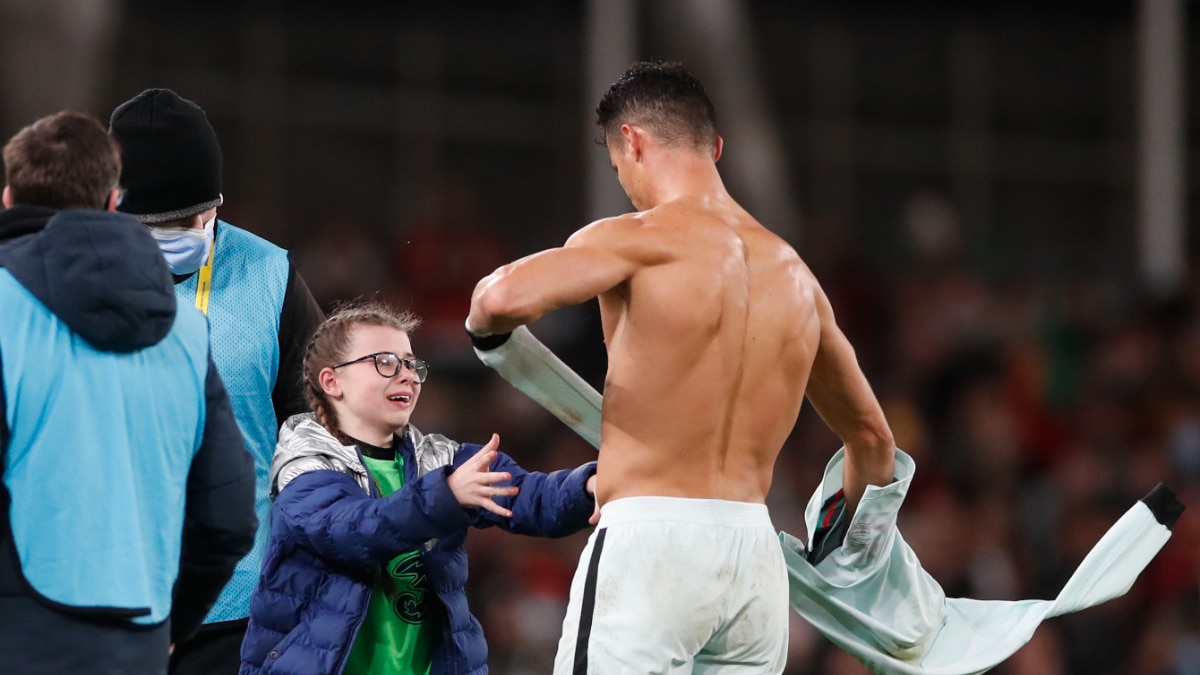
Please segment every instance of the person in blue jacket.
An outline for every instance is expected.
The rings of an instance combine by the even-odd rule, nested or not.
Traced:
[[[487,648],[481,625],[468,609],[465,589],[468,567],[463,545],[469,527],[496,527],[531,536],[562,537],[586,527],[595,517],[595,463],[551,473],[527,472],[499,450],[497,434],[481,447],[418,431],[409,421],[429,372],[428,364],[414,355],[409,337],[420,319],[377,302],[341,308],[318,328],[307,348],[303,370],[312,412],[291,417],[282,428],[271,468],[271,536],[251,605],[249,627],[242,648],[242,674],[347,675],[486,674]]]
[[[254,470],[211,355],[207,323],[195,308],[177,304],[168,268],[150,234],[131,216],[112,212],[119,200],[120,152],[99,121],[82,113],[64,112],[45,117],[18,132],[3,148],[5,183],[0,221],[0,670],[7,675],[77,673],[122,675],[166,673],[170,648],[194,633],[255,537]]]

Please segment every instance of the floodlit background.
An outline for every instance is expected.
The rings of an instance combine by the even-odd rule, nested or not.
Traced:
[[[904,535],[950,595],[1006,599],[1051,597],[1108,525],[1159,481],[1167,482],[1189,505],[1172,539],[1125,598],[1044,625],[1028,646],[994,672],[1009,675],[1194,675],[1200,671],[1200,282],[1195,263],[1200,67],[1194,6],[1182,0],[1071,3],[793,2],[782,0],[647,0],[395,2],[72,0],[0,0],[0,133],[5,139],[39,116],[70,106],[106,119],[116,105],[149,86],[169,87],[204,106],[221,137],[226,158],[223,218],[286,246],[322,304],[375,295],[416,310],[427,319],[413,344],[434,366],[414,422],[423,429],[477,442],[498,430],[505,450],[529,468],[558,469],[595,457],[589,447],[475,361],[461,327],[475,280],[510,259],[556,244],[594,218],[631,209],[595,141],[594,105],[609,84],[636,59],[682,60],[703,80],[716,104],[726,150],[720,165],[733,195],[799,250],[822,280],[904,447],[920,467],[900,522]],[[471,604],[487,630],[496,675],[548,673],[571,575],[586,534],[551,542],[480,530],[470,535]],[[802,509],[837,441],[806,408],[780,459],[770,502],[776,526],[800,535]],[[596,306],[592,304],[542,319],[533,330],[598,387],[605,367]],[[790,675],[865,673],[798,619],[793,623]]]

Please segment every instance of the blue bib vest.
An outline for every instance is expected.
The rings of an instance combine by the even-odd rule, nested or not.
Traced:
[[[250,598],[257,583],[262,559],[268,538],[270,500],[267,487],[268,473],[278,433],[272,397],[277,378],[279,357],[279,321],[288,281],[289,265],[286,251],[257,236],[223,221],[218,221],[214,245],[211,288],[207,313],[210,325],[213,359],[226,388],[247,449],[254,458],[256,477],[256,511],[259,521],[254,547],[238,564],[233,576],[204,622],[209,623],[246,618],[249,614]],[[179,303],[194,306],[199,273],[174,286]]]
[[[156,624],[168,618],[179,565],[187,476],[202,439],[205,420],[205,382],[208,370],[208,330],[202,315],[190,307],[180,307],[169,334],[156,345],[130,353],[99,352],[71,330],[5,269],[0,269],[0,346],[7,424],[11,435],[4,456],[4,483],[11,495],[10,522],[22,573],[35,591],[46,599],[69,607],[102,609],[141,624]]]

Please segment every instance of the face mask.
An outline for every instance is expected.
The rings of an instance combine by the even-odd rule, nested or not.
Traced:
[[[156,241],[172,273],[176,275],[186,275],[195,272],[206,260],[214,240],[215,214],[214,217],[205,223],[203,229],[195,229],[148,227],[149,231]]]

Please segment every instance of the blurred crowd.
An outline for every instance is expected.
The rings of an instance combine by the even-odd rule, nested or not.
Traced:
[[[993,277],[968,262],[953,213],[919,198],[900,222],[907,244],[906,261],[885,270],[836,223],[811,221],[799,251],[820,279],[888,415],[899,446],[916,458],[917,474],[899,519],[902,534],[949,596],[994,599],[1052,598],[1095,542],[1136,500],[1163,481],[1189,506],[1168,543],[1124,598],[1043,624],[1029,644],[993,672],[1003,675],[1200,675],[1200,317],[1200,275],[1170,294],[1151,293],[1131,278]],[[325,306],[354,297],[382,297],[421,314],[427,322],[413,337],[414,351],[431,361],[431,374],[413,421],[420,428],[479,443],[498,431],[502,448],[528,468],[547,470],[577,465],[596,452],[559,422],[475,361],[462,327],[475,281],[499,265],[527,252],[490,229],[462,192],[450,189],[431,198],[426,216],[399,229],[392,242],[373,242],[364,230],[342,222],[310,251],[327,262],[323,266],[299,264]],[[496,675],[528,675],[550,671],[573,570],[587,534],[560,540],[533,540],[485,530],[472,532],[467,546],[471,559],[470,602],[484,625]],[[809,406],[804,409],[779,460],[769,505],[776,528],[803,535],[803,510],[838,442]],[[603,383],[604,357],[598,310],[594,305],[568,317],[576,326],[534,324],[533,330],[598,389]],[[867,671],[796,617],[791,632],[790,675],[849,675]]]

